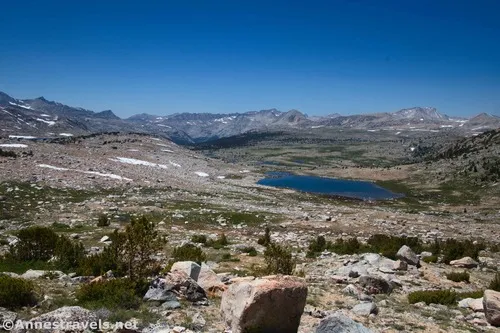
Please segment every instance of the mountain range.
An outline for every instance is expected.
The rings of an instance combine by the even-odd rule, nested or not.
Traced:
[[[0,137],[51,137],[79,135],[100,132],[131,132],[148,133],[167,137],[178,143],[188,144],[232,136],[252,131],[303,130],[318,130],[325,127],[344,128],[373,131],[384,130],[405,131],[443,131],[450,130],[459,131],[465,134],[473,134],[500,127],[500,117],[483,113],[469,119],[449,116],[440,113],[433,107],[414,107],[391,112],[343,116],[339,114],[310,117],[295,109],[285,112],[274,109],[225,114],[197,113],[181,113],[164,116],[159,116],[143,113],[122,119],[109,110],[98,112],[66,105],[40,97],[33,99],[16,99],[0,91]]]

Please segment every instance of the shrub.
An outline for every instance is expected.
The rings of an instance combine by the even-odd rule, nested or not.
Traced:
[[[292,253],[289,249],[273,243],[269,243],[264,253],[265,261],[267,265],[267,274],[279,274],[290,275],[292,274],[296,264],[292,257]]]
[[[456,294],[456,300],[459,301],[466,298],[473,298],[475,299],[483,297],[484,293],[484,290],[476,290],[478,291],[461,292]]]
[[[141,299],[144,294],[144,283],[134,281],[127,278],[125,279],[116,279],[91,283],[82,285],[76,292],[76,297],[79,303],[90,308],[98,308],[105,307],[109,309],[114,309],[118,308],[127,309],[137,309],[141,303]]]
[[[120,243],[122,250],[118,249],[118,253],[123,256],[122,262],[124,263],[127,270],[127,275],[132,279],[138,279],[146,277],[159,270],[159,264],[153,257],[161,247],[161,240],[158,234],[155,224],[148,221],[146,217],[143,216],[139,218],[133,218],[122,234],[117,234],[115,238],[121,239]]]
[[[312,240],[309,244],[307,253],[307,257],[316,257],[317,255],[325,250],[327,245],[326,240],[323,236],[317,236],[317,238]]]
[[[98,218],[97,226],[100,227],[105,227],[110,225],[110,221],[107,215],[103,214],[100,214]]]
[[[22,279],[18,278],[14,278],[6,275],[0,275],[0,307],[5,307],[10,309],[14,309],[19,308],[25,306],[34,306],[37,302],[34,292],[34,288],[33,284],[29,281]]]
[[[404,245],[410,247],[414,252],[419,253],[422,251],[423,247],[421,241],[416,237],[406,237],[392,236],[381,234],[377,234],[370,237],[367,242],[370,246],[372,251],[380,253],[384,256],[392,259],[396,259],[396,254],[399,249]]]
[[[224,247],[229,244],[229,242],[226,235],[223,232],[216,240],[212,240],[210,239],[206,241],[206,245],[214,248],[215,249],[220,249]]]
[[[437,263],[438,259],[439,258],[435,255],[431,255],[433,256],[424,257],[422,260],[427,263]]]
[[[182,261],[193,261],[200,264],[206,260],[206,256],[202,249],[192,244],[186,244],[179,247],[174,248],[171,261],[173,262]]]
[[[488,289],[494,290],[500,292],[500,273],[496,273],[494,278],[490,283]]]
[[[251,246],[247,246],[241,249],[242,254],[243,253],[246,253],[250,256],[257,256],[257,252],[255,248],[256,247]]]
[[[271,242],[270,231],[269,227],[266,227],[264,236],[258,239],[258,243],[259,245],[268,246]]]
[[[365,251],[370,251],[369,247],[362,245],[355,237],[351,237],[353,238],[350,238],[345,241],[341,238],[336,240],[337,241],[333,244],[328,244],[327,249],[338,254],[354,254],[359,253]]]
[[[46,261],[52,258],[55,252],[58,236],[52,229],[38,226],[34,226],[20,230],[17,234],[19,241],[11,249],[11,254],[13,258],[22,261],[39,260]]]
[[[207,239],[206,235],[204,235],[196,234],[191,237],[191,242],[196,243],[202,244],[206,244],[207,243]]]
[[[470,278],[470,276],[468,272],[464,271],[465,272],[451,272],[446,274],[447,279],[456,282],[463,282],[461,281],[469,282]]]
[[[131,223],[121,232],[116,230],[109,236],[111,240],[111,245],[107,247],[101,253],[86,258],[82,261],[77,273],[83,275],[100,275],[110,270],[114,272],[116,276],[122,276],[127,275],[133,280],[140,280],[149,276],[159,271],[159,264],[153,257],[161,247],[161,239],[157,232],[155,224],[151,223],[144,217],[130,219]]]
[[[56,260],[56,266],[60,269],[64,271],[74,270],[77,269],[80,263],[85,257],[85,250],[83,246],[80,242],[77,243],[72,241],[66,237],[60,236],[57,241],[56,246],[54,253]]]
[[[82,260],[77,270],[77,275],[88,276],[98,276],[103,274],[110,270],[114,272],[115,276],[121,276],[125,275],[125,271],[118,252],[116,246],[110,246],[105,248],[101,253],[86,257]]]
[[[408,300],[410,304],[412,304],[420,302],[424,302],[428,305],[432,303],[435,304],[452,305],[456,303],[457,294],[451,290],[426,290],[422,291],[418,291],[412,292],[408,295]]]
[[[57,230],[62,231],[67,230],[71,228],[70,225],[63,223],[57,222],[55,222],[51,224],[52,230]]]
[[[443,256],[443,262],[447,264],[451,261],[467,256],[471,257],[477,260],[480,251],[486,248],[485,244],[481,242],[475,244],[469,240],[464,240],[448,239],[443,243],[441,245],[441,249]]]
[[[17,158],[17,154],[16,153],[12,151],[8,151],[0,149],[0,156],[3,157],[10,157]]]

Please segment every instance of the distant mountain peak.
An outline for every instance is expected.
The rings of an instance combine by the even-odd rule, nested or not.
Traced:
[[[450,118],[445,115],[438,112],[436,108],[432,107],[413,107],[409,108],[403,109],[393,113],[394,116],[407,119],[424,120],[445,120]]]
[[[95,113],[95,117],[105,119],[120,119],[119,117],[114,114],[111,110],[105,110],[97,113]]]

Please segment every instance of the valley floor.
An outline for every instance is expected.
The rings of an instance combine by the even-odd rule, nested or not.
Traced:
[[[417,272],[395,273],[402,287],[389,295],[376,295],[373,299],[379,307],[378,315],[363,316],[352,313],[352,307],[359,302],[357,298],[342,291],[348,283],[355,283],[356,279],[346,276],[338,278],[345,263],[365,260],[361,254],[345,255],[326,253],[317,259],[306,258],[309,242],[321,234],[329,240],[353,237],[364,243],[373,234],[416,237],[427,243],[446,238],[478,240],[494,245],[500,238],[499,185],[494,183],[473,187],[442,176],[447,167],[444,162],[403,164],[397,163],[407,152],[396,144],[393,152],[384,152],[384,143],[370,142],[370,153],[366,153],[366,144],[342,144],[327,151],[323,145],[310,150],[300,145],[282,148],[262,146],[206,151],[187,149],[166,140],[140,135],[99,135],[86,138],[72,138],[60,143],[23,141],[26,147],[10,148],[18,154],[18,158],[0,157],[0,254],[6,254],[17,231],[31,225],[45,225],[82,242],[86,249],[97,251],[106,245],[100,240],[115,229],[123,229],[131,217],[143,215],[158,225],[158,229],[166,239],[162,255],[167,259],[173,248],[200,234],[215,238],[224,233],[231,244],[221,249],[205,248],[207,260],[214,271],[232,276],[261,275],[265,265],[263,255],[265,248],[257,243],[266,226],[270,227],[272,241],[292,247],[309,288],[308,303],[301,322],[300,332],[313,332],[324,312],[340,310],[374,330],[382,332],[414,331],[419,332],[494,330],[485,320],[483,313],[455,306],[408,304],[408,292],[430,288],[475,291],[486,288],[499,266],[500,254],[492,251],[482,251],[480,268],[470,270],[470,283],[448,281],[444,275],[454,269],[447,264],[423,263]],[[266,187],[255,184],[267,171],[283,170],[304,174],[375,181],[380,185],[407,196],[403,199],[381,202],[367,202],[335,198]],[[202,332],[221,332],[225,329],[219,311],[220,298],[214,297],[206,307],[184,306],[180,309],[163,312],[158,309],[148,310],[177,325],[185,325],[187,319],[198,313],[206,320]],[[43,279],[37,282],[43,294],[54,300],[19,314],[25,318],[56,308],[58,303],[73,303],[78,283],[69,284],[61,280]],[[101,214],[110,216],[110,226],[95,227]],[[256,248],[257,256],[249,256],[238,249],[245,246]],[[382,275],[380,261],[365,264]],[[0,266],[0,272],[12,269]],[[369,165],[376,160],[383,165]],[[272,164],[261,164],[272,159]]]

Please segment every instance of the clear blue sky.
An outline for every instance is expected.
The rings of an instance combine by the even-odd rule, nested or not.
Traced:
[[[47,99],[99,111],[110,108],[122,117],[144,112],[163,115],[178,112],[240,112],[274,107],[283,110],[295,108],[312,115],[338,112],[344,114],[391,111],[413,106],[435,106],[443,113],[468,116],[483,112],[500,115],[500,0],[385,0],[275,1],[271,0],[189,1],[20,1],[1,2],[0,90],[18,98],[31,98],[43,95]]]

